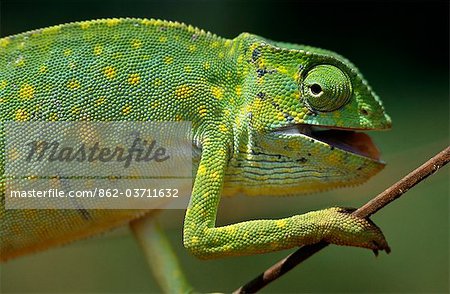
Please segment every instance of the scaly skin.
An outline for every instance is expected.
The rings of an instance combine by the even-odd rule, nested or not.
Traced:
[[[68,24],[25,33],[0,39],[0,121],[184,121],[192,121],[195,141],[202,151],[196,174],[191,201],[186,213],[184,228],[184,245],[200,258],[212,258],[233,255],[244,255],[273,251],[325,240],[336,244],[357,246],[378,250],[389,249],[379,229],[368,220],[355,218],[343,209],[331,208],[278,220],[256,220],[219,227],[214,226],[220,195],[230,195],[240,192],[251,195],[283,195],[317,191],[362,183],[381,169],[384,165],[376,160],[340,149],[297,132],[286,132],[290,128],[312,125],[365,130],[390,128],[390,121],[379,100],[353,65],[336,53],[316,48],[274,42],[245,32],[232,40],[224,39],[198,29],[178,23],[143,19],[109,19]],[[6,210],[0,207],[1,235],[0,253],[3,260],[94,234],[138,218],[144,211],[90,211],[91,216],[88,220],[74,210],[58,211],[34,210]],[[4,173],[4,134],[0,136],[0,167]],[[2,202],[4,202],[4,176],[0,183]]]

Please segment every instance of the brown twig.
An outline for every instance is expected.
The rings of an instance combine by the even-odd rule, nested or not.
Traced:
[[[449,146],[422,165],[410,173],[402,179],[368,202],[352,213],[354,215],[362,218],[369,217],[387,205],[398,198],[421,181],[434,173],[450,161],[450,146]],[[302,246],[297,251],[276,263],[257,277],[232,293],[254,293],[261,289],[265,286],[277,279],[302,262],[329,245],[329,243],[323,241],[316,244]]]

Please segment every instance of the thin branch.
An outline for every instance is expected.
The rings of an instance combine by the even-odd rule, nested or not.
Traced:
[[[396,183],[355,211],[352,214],[361,218],[369,217],[380,210],[388,204],[395,200],[417,184],[440,169],[450,161],[450,146],[449,146],[422,165],[413,171]],[[232,293],[254,293],[280,277],[299,264],[329,245],[329,243],[323,241],[315,244],[302,246],[297,251],[276,263],[257,277]]]

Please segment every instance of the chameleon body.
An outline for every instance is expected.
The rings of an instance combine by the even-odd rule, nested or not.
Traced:
[[[196,167],[194,186],[184,225],[184,245],[197,256],[203,258],[254,254],[284,249],[325,240],[335,244],[356,246],[379,250],[389,250],[381,231],[370,221],[353,217],[345,209],[331,208],[276,220],[253,220],[220,227],[214,226],[220,196],[240,193],[251,195],[288,195],[306,193],[362,183],[383,168],[376,149],[367,136],[353,131],[389,128],[391,123],[380,101],[354,66],[339,54],[312,47],[275,42],[245,32],[234,39],[225,39],[199,29],[175,22],[141,19],[107,19],[54,26],[0,39],[0,121],[192,121],[194,143],[201,151],[201,157]],[[129,222],[146,214],[145,210],[92,210],[88,219],[75,210],[5,210],[3,203],[0,209],[1,229],[0,253],[3,260],[74,240]],[[5,156],[4,135],[2,131],[1,140],[0,167],[4,175]],[[5,197],[5,180],[3,175],[0,182],[2,203]]]

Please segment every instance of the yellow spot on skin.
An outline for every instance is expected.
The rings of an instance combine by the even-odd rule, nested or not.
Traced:
[[[73,106],[71,110],[72,114],[78,115],[79,113],[80,115],[81,109],[77,106]]]
[[[224,58],[225,55],[224,52],[219,52],[218,57],[220,58]]]
[[[154,109],[158,108],[160,104],[161,103],[155,102],[157,101],[153,101],[150,103],[150,107]]]
[[[16,149],[18,148],[13,148],[10,153],[9,155],[9,159],[14,160],[16,160],[20,158],[20,152]]]
[[[90,22],[84,22],[80,23],[81,30],[82,29],[84,30],[89,28],[90,26]]]
[[[182,121],[183,119],[183,117],[181,115],[177,114],[175,118],[176,121]]]
[[[173,63],[174,58],[171,56],[166,56],[164,59],[164,63],[169,64]]]
[[[218,41],[215,41],[211,43],[210,47],[213,48],[218,48],[220,44]]]
[[[57,121],[59,118],[57,113],[52,113],[51,115],[50,113],[49,120],[52,121]]]
[[[225,150],[221,149],[217,151],[217,154],[221,156],[226,156],[227,154],[227,152]]]
[[[106,101],[106,97],[103,96],[99,98],[96,100],[96,105],[100,105],[104,103]]]
[[[29,115],[26,111],[22,109],[18,109],[15,114],[15,117],[16,121],[24,121],[28,120]]]
[[[203,65],[206,70],[210,69],[211,66],[209,62],[205,62]]]
[[[122,111],[124,115],[129,115],[127,114],[131,113],[132,109],[131,105],[125,105],[122,109]]]
[[[193,88],[188,85],[182,85],[178,87],[177,87],[175,91],[175,96],[180,99],[184,99],[189,98],[194,94],[194,92]]]
[[[275,221],[275,222],[277,226],[277,227],[281,228],[285,228],[287,224],[287,221],[285,220],[279,220]]]
[[[201,105],[200,107],[199,105],[199,113],[201,117],[205,117],[207,114],[207,110],[205,106]]]
[[[264,83],[264,76],[262,77],[257,79],[257,81],[256,81],[258,85],[263,85]]]
[[[220,87],[216,86],[212,86],[211,88],[211,92],[214,97],[219,100],[223,98],[224,89]]]
[[[227,128],[225,124],[221,124],[220,126],[219,124],[219,129],[222,133],[226,133],[227,132]]]
[[[9,38],[3,38],[1,39],[0,40],[0,47],[4,48],[10,44],[11,42]]]
[[[65,56],[70,56],[72,54],[72,50],[70,49],[65,49],[63,53]]]
[[[20,89],[19,92],[19,97],[23,99],[30,99],[34,97],[35,91],[34,87],[28,84],[23,84]]]
[[[266,60],[264,58],[260,57],[259,60],[259,66],[261,67],[265,67],[266,65]]]
[[[103,46],[100,44],[96,44],[94,47],[93,51],[95,55],[99,55],[102,54],[103,50]]]
[[[199,165],[197,173],[199,175],[205,175],[207,170],[207,168],[202,164],[200,165]]]
[[[6,80],[2,80],[0,83],[0,90],[4,90],[2,89],[6,88],[7,84],[8,84]]]
[[[253,101],[252,105],[254,110],[259,110],[263,108],[263,104],[261,99],[257,99]]]
[[[67,86],[68,88],[73,90],[78,89],[79,89],[81,85],[80,84],[77,80],[72,80],[68,82]]]
[[[132,48],[137,49],[142,47],[142,41],[138,39],[134,39],[131,44]]]
[[[159,42],[164,43],[166,43],[168,39],[167,38],[166,36],[160,36],[159,38]]]
[[[234,46],[232,47],[231,48],[228,52],[229,57],[230,56],[235,54],[236,47]]]
[[[43,65],[39,68],[39,72],[43,74],[47,72],[48,70],[47,66]]]
[[[277,113],[277,120],[280,121],[285,121],[285,119],[282,113],[278,112]]]
[[[191,53],[196,51],[197,47],[197,46],[192,44],[192,46],[191,44],[188,48],[188,51],[191,52]]]
[[[56,34],[60,32],[61,28],[61,26],[55,26],[53,27],[45,28],[42,30],[42,34]]]
[[[185,72],[190,73],[192,71],[192,67],[190,65],[186,65],[184,68]]]
[[[109,79],[111,79],[115,78],[116,74],[116,72],[115,68],[111,66],[106,66],[108,67],[105,67],[103,71],[105,76]]]
[[[287,70],[285,66],[278,66],[277,69],[277,71],[283,74],[286,74],[287,72]]]
[[[147,19],[143,19],[141,22],[142,24],[147,25],[152,25],[153,23],[151,20]]]
[[[341,158],[339,156],[331,155],[333,156],[329,156],[326,158],[326,162],[331,166],[338,165],[341,163]],[[329,147],[328,143],[327,145],[326,143],[325,145]]]
[[[191,238],[191,244],[193,244],[194,245],[198,243],[199,241],[198,237],[194,236]]]
[[[215,180],[218,180],[219,179],[219,175],[218,172],[214,172],[211,174],[211,178]]]
[[[234,226],[230,226],[226,228],[226,230],[227,234],[232,235],[234,235],[237,231],[236,227]]]
[[[237,87],[236,85],[235,91],[237,96],[240,97],[242,94],[242,88],[239,84]]]
[[[243,55],[239,55],[237,59],[237,62],[239,65],[243,63],[244,58]]]
[[[132,84],[130,85],[135,85],[139,84],[141,78],[140,77],[138,74],[131,74],[128,79],[128,83]]]
[[[106,21],[107,26],[111,26],[109,27],[115,26],[121,22],[120,19],[114,18],[112,19],[110,19],[106,20]]]

